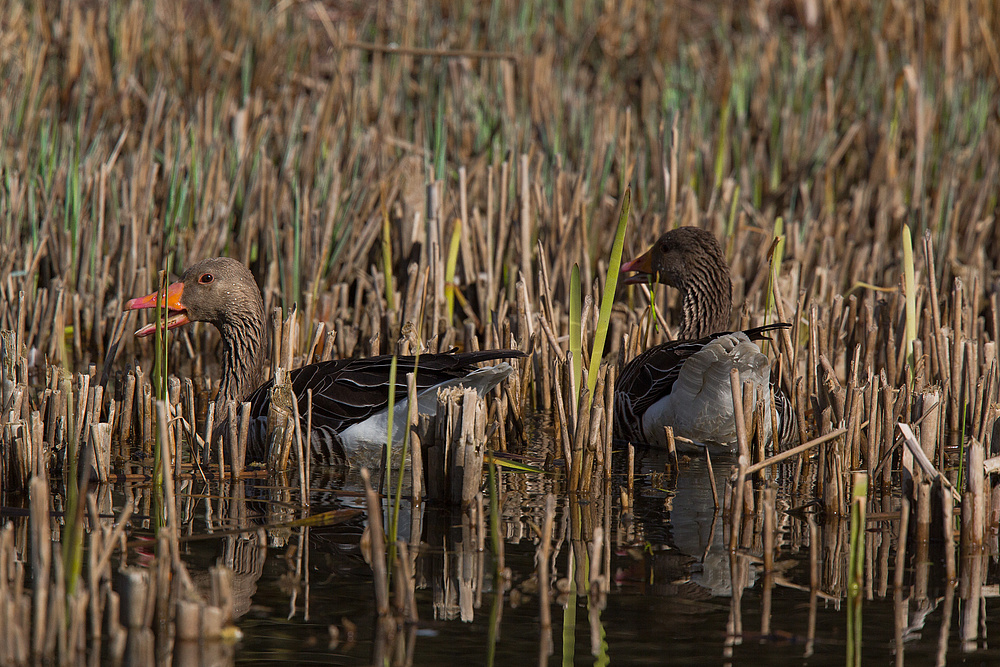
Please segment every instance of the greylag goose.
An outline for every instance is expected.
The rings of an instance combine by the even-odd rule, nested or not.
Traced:
[[[769,361],[754,341],[766,338],[767,332],[791,326],[782,322],[745,331],[727,332],[732,303],[730,271],[719,243],[711,233],[695,227],[682,227],[666,233],[643,255],[621,266],[621,272],[635,272],[624,283],[658,282],[673,286],[681,292],[681,321],[678,340],[650,348],[626,364],[615,384],[615,429],[619,437],[632,442],[666,446],[665,426],[672,426],[674,433],[702,445],[733,445],[736,440],[730,377],[731,368],[738,368],[743,381],[752,380],[757,392],[763,392],[766,407],[765,430],[770,431]],[[788,397],[775,386],[775,405],[778,418],[777,439],[782,447],[791,443],[795,438],[794,415]]]
[[[167,289],[168,330],[195,321],[211,322],[220,332],[222,341],[222,377],[216,401],[217,415],[232,400],[251,403],[251,423],[247,451],[247,462],[265,462],[267,455],[264,435],[272,382],[260,383],[267,358],[265,316],[262,295],[247,267],[233,259],[222,257],[203,260],[189,267],[178,281]],[[382,449],[387,437],[388,399],[391,354],[367,358],[332,360],[308,365],[289,372],[289,379],[298,402],[303,428],[306,420],[307,390],[312,388],[312,460],[322,464],[348,462],[356,452]],[[420,354],[416,374],[420,413],[434,413],[438,388],[457,385],[475,388],[482,396],[504,379],[514,370],[507,362],[479,369],[479,362],[526,356],[517,350],[494,350],[453,354]],[[414,357],[400,356],[397,362],[393,439],[400,439],[405,422],[407,389],[405,375],[414,368]],[[156,307],[157,292],[126,302],[126,310]],[[154,333],[156,324],[149,324],[134,332],[138,338]]]

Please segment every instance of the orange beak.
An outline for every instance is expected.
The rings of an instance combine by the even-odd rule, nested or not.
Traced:
[[[179,282],[171,284],[167,289],[166,304],[168,318],[165,323],[166,329],[172,329],[181,326],[190,322],[187,315],[186,309],[181,300],[184,287],[184,283]],[[156,308],[159,293],[155,292],[148,295],[130,300],[125,305],[126,310]],[[148,336],[155,332],[156,326],[154,322],[137,330],[134,335],[138,337]]]
[[[619,272],[636,272],[636,275],[625,277],[624,284],[637,284],[651,282],[653,278],[652,257],[652,249],[651,249],[639,257],[622,265]]]

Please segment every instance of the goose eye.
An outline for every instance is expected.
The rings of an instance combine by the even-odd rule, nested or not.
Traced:
[[[213,275],[209,273],[204,273],[199,278],[199,283],[206,285],[212,283],[214,279]]]

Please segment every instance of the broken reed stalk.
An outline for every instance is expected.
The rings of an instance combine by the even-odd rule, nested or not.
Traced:
[[[746,471],[749,465],[749,448],[747,439],[746,426],[743,410],[743,388],[738,368],[731,368],[730,375],[734,415],[738,452],[738,462],[733,480],[733,502],[730,508],[731,514],[731,527],[729,547],[731,551],[735,550],[739,543],[740,530],[744,513],[745,495],[749,481]]]
[[[986,513],[984,450],[982,443],[973,438],[969,443],[968,472],[968,490],[966,498],[971,501],[971,510],[967,521],[963,521],[963,527],[969,524],[968,541],[963,539],[963,552],[968,553],[981,548],[986,534]],[[967,537],[963,529],[963,538]]]
[[[762,538],[762,543],[764,571],[768,573],[772,572],[774,568],[776,506],[775,502],[776,490],[773,485],[768,485],[763,490],[763,494],[762,511],[763,515]]]
[[[377,494],[373,489],[370,482],[370,474],[367,468],[362,468],[361,475],[365,490],[368,514],[368,525],[367,530],[369,537],[371,553],[371,566],[373,570],[377,609],[379,616],[385,616],[389,611],[389,595],[386,565],[385,535],[382,522],[382,509],[381,502]]]
[[[206,415],[203,439],[202,462],[202,467],[206,469],[210,466],[213,443],[213,439],[215,415],[215,402],[209,402],[206,411]]]
[[[228,417],[227,415],[228,436],[225,440],[229,450],[230,477],[234,482],[238,480],[239,473],[241,472],[237,464],[238,458],[237,452],[239,439],[236,402],[231,400],[227,404]],[[222,464],[223,459],[222,452],[222,444],[220,441],[220,454],[219,458],[220,464],[220,475],[224,474],[224,470]],[[272,441],[271,449],[272,453],[276,451],[275,443]],[[269,425],[273,423],[269,415],[268,421]],[[274,469],[279,469],[276,465]],[[278,432],[283,433],[283,430]]]
[[[239,420],[238,435],[236,443],[236,448],[231,461],[231,468],[236,471],[234,476],[237,478],[242,475],[245,467],[246,456],[249,439],[249,431],[251,412],[251,406],[249,402],[244,402],[239,405]],[[290,448],[290,441],[294,432],[298,431],[298,421],[296,420],[293,426],[286,426],[286,432],[285,443],[280,463],[279,471],[284,472],[287,468],[288,453]],[[295,398],[288,386],[292,405],[295,406]]]
[[[596,397],[591,401],[590,412],[591,410],[589,432],[584,451],[583,464],[581,475],[581,488],[587,490],[591,493],[596,493],[595,484],[599,482],[602,476],[598,474],[601,463],[600,459],[603,451],[605,408],[604,402],[606,374],[609,366],[602,366],[595,389]]]
[[[664,427],[666,438],[668,463],[676,474],[679,470],[679,462],[676,448],[676,444],[672,426],[669,425]]]
[[[718,510],[720,507],[717,484],[715,479],[710,450],[712,448],[707,445],[704,449],[706,461],[706,465],[713,501],[713,509]]]
[[[295,435],[296,450],[300,488],[300,505],[304,507],[309,507],[309,480],[307,476],[306,463],[306,459],[310,455],[302,436],[300,417],[297,400],[293,393],[292,400],[293,420]],[[249,421],[249,403],[244,403],[244,408],[243,413]],[[310,416],[310,422],[307,426],[311,428],[311,413]],[[243,451],[247,451],[244,446]]]
[[[414,624],[419,623],[419,617],[415,594],[416,582],[411,564],[408,546],[404,541],[398,541],[396,547],[398,556],[394,570],[398,573],[397,584],[403,592],[404,598],[403,610],[407,623]]]
[[[306,434],[305,457],[304,465],[305,469],[305,480],[306,504],[309,505],[309,491],[312,479],[311,472],[312,455],[313,409],[313,391],[310,387],[307,391],[307,425]]]
[[[445,414],[454,419],[451,425],[450,435],[452,439],[450,446],[453,456],[450,466],[451,470],[451,502],[466,507],[473,499],[480,487],[483,467],[486,425],[486,412],[484,403],[475,390],[462,388],[451,395],[455,398],[449,404]],[[460,411],[455,409],[460,406],[455,399],[461,399]],[[439,416],[439,437],[442,435]]]
[[[406,377],[408,393],[408,411],[407,428],[410,440],[411,493],[411,507],[415,509],[422,501],[425,476],[423,462],[423,449],[420,437],[417,431],[419,422],[418,405],[418,398],[415,373],[408,373]]]
[[[591,654],[597,657],[598,661],[604,664],[608,663],[607,644],[604,638],[604,632],[600,617],[602,612],[606,605],[606,597],[603,583],[606,579],[601,573],[604,549],[604,527],[598,524],[593,530],[593,539],[588,545],[590,560],[590,581],[588,589],[588,615],[590,628],[591,646]]]
[[[773,456],[763,461],[748,466],[744,472],[745,475],[751,475],[767,467],[775,465],[780,462],[799,455],[813,448],[845,435],[847,431],[846,427],[837,429],[819,437]]]
[[[562,445],[562,451],[564,463],[564,472],[568,477],[571,467],[573,458],[571,440],[569,434],[570,426],[567,419],[567,412],[565,407],[561,380],[566,374],[559,372],[559,368],[565,368],[565,365],[560,366],[556,361],[556,367],[553,372],[556,376],[553,383],[556,395],[556,402],[558,413],[560,441]]]
[[[162,478],[162,487],[163,491],[162,498],[158,498],[161,507],[165,514],[157,513],[158,527],[168,527],[175,530],[177,526],[173,473],[166,471],[172,462],[170,459],[167,408],[166,402],[158,399],[155,404],[157,420],[157,447],[162,453],[159,460],[161,467],[157,474]],[[166,522],[160,526],[161,520]]]
[[[48,479],[36,475],[30,482],[32,572],[36,582],[33,592],[33,617],[32,652],[36,655],[42,654],[49,603],[49,579],[52,562],[52,543],[50,529],[48,508],[49,500],[49,488]]]
[[[806,654],[810,656],[815,639],[815,635],[818,601],[821,579],[821,569],[819,551],[821,547],[819,527],[814,517],[810,514],[807,518],[809,541],[809,610],[807,628]]]
[[[947,491],[943,484],[939,484],[941,500],[942,520],[942,536],[944,543],[944,548],[946,583],[950,587],[956,583],[956,564],[954,530],[954,500],[952,494]]]
[[[165,595],[155,595],[149,588],[150,570],[140,571],[140,590],[129,586],[129,567],[122,568],[117,579],[112,575],[111,558],[114,551],[124,546],[124,531],[132,515],[133,505],[126,505],[113,526],[102,527],[95,494],[88,494],[89,525],[87,585],[72,592],[65,576],[71,571],[63,567],[57,552],[54,573],[50,576],[52,542],[49,527],[49,492],[46,479],[36,476],[31,483],[32,571],[35,582],[31,607],[18,605],[26,614],[7,614],[8,640],[0,654],[6,660],[26,660],[28,650],[40,659],[75,656],[91,641],[106,635],[111,641],[108,655],[120,659],[125,649],[125,633],[119,623],[119,615],[133,631],[149,633],[153,598],[166,603],[169,586],[156,586]],[[198,606],[192,599],[178,598],[177,603],[177,637],[200,640],[219,638],[223,624],[232,621],[232,609]],[[175,550],[176,538],[159,540],[156,575],[169,569],[182,590],[190,590],[190,582]],[[1,562],[13,563],[14,546],[9,525],[0,535]],[[157,401],[158,437],[165,438],[167,407],[163,401]],[[164,483],[166,509],[170,514],[172,504],[172,475],[165,474]],[[24,581],[13,581],[4,573],[0,596],[8,601],[8,582],[20,589]],[[68,519],[83,527],[83,516]],[[8,633],[19,628],[16,637]],[[163,545],[171,541],[175,547]],[[12,572],[24,572],[20,567]]]

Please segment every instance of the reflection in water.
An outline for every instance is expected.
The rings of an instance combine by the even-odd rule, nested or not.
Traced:
[[[310,528],[260,528],[270,522],[298,517],[293,479],[286,488],[248,484],[244,510],[234,498],[225,507],[215,500],[213,517],[218,528],[234,523],[248,528],[242,549],[225,536],[221,553],[257,590],[240,625],[246,634],[238,656],[249,659],[315,652],[345,663],[387,662],[397,664],[432,662],[461,653],[476,662],[508,662],[555,654],[565,663],[605,659],[631,663],[668,644],[678,660],[738,660],[758,651],[762,641],[777,662],[794,662],[842,648],[844,565],[847,543],[846,522],[830,518],[816,523],[808,511],[778,512],[776,570],[763,574],[761,523],[754,515],[745,520],[736,554],[727,551],[729,522],[722,510],[714,510],[705,459],[691,458],[675,473],[666,473],[666,458],[659,452],[638,452],[635,495],[625,507],[620,501],[624,485],[622,470],[601,496],[574,499],[564,492],[559,476],[501,471],[500,554],[491,548],[489,494],[465,510],[424,503],[415,513],[404,500],[399,524],[418,614],[411,621],[376,618],[370,570],[358,546],[366,521],[360,516],[338,525]],[[943,638],[932,650],[944,655],[950,643],[975,651],[984,621],[967,609],[957,624],[950,621],[955,596],[916,600],[875,586],[866,605],[865,657],[883,655],[897,627],[896,655],[933,641],[927,626],[947,611],[948,625],[941,619]],[[365,507],[355,471],[313,476],[310,513]],[[893,578],[880,572],[879,563],[888,562],[893,522],[873,523],[869,544],[875,583]],[[541,536],[546,523],[545,500],[549,492],[556,496],[545,578],[540,580]],[[542,586],[553,604],[551,634],[544,631],[539,613]],[[732,461],[722,457],[714,462],[717,486],[724,492]],[[261,553],[261,538],[267,543],[268,560],[250,556]],[[389,524],[389,508],[384,504],[384,522]]]
[[[135,626],[122,636],[123,647],[106,641],[103,655],[120,655],[125,663],[168,662],[226,664],[233,661],[312,659],[349,664],[431,664],[460,654],[477,664],[509,664],[516,661],[639,662],[669,646],[672,660],[695,662],[748,659],[765,648],[771,662],[800,664],[830,654],[842,657],[848,533],[846,520],[816,515],[780,494],[774,569],[765,574],[763,524],[755,514],[746,519],[734,554],[728,551],[730,519],[714,507],[705,459],[693,457],[671,472],[661,451],[638,451],[634,494],[628,497],[622,453],[616,452],[615,478],[594,496],[567,495],[559,474],[499,471],[498,549],[494,551],[488,490],[466,510],[425,502],[415,510],[404,499],[399,508],[400,559],[392,584],[401,594],[389,602],[395,612],[380,620],[375,609],[371,571],[361,546],[366,521],[358,471],[335,468],[313,471],[308,515],[333,517],[327,525],[296,524],[302,517],[296,479],[211,483],[189,478],[177,487],[178,514],[183,530],[181,556],[198,589],[207,597],[220,582],[208,573],[211,565],[228,565],[233,571],[228,593],[244,637],[241,643],[165,641]],[[994,623],[987,611],[997,589],[988,553],[976,553],[959,560],[957,585],[941,585],[940,545],[909,538],[906,552],[896,552],[899,502],[888,494],[876,501],[866,538],[864,660],[915,658],[946,662],[949,650],[991,655],[983,640]],[[138,527],[149,523],[149,486],[125,485],[96,492],[96,506],[103,517],[129,503],[135,511],[128,565],[134,570],[146,567]],[[724,496],[732,461],[721,457],[713,462],[720,494]],[[23,520],[13,530],[15,544],[28,543]],[[388,503],[383,502],[383,522],[392,522]],[[551,515],[545,510],[549,493],[555,496]],[[547,549],[541,537],[551,531]],[[549,615],[539,608],[547,598]]]
[[[641,562],[649,581],[653,582],[651,592],[662,595],[681,596],[693,600],[703,600],[715,597],[728,597],[732,590],[731,562],[726,538],[727,528],[722,509],[714,507],[708,466],[704,457],[695,457],[684,460],[677,474],[664,474],[666,457],[651,451],[643,453],[637,462],[643,477],[651,479],[654,485],[640,490],[635,501],[635,522],[633,543],[627,552],[633,560],[642,559],[631,566],[634,571]],[[717,488],[725,489],[730,467],[733,463],[732,457],[716,455],[713,462]],[[740,577],[743,587],[752,586],[756,580],[756,567],[748,564],[745,575]]]
[[[704,456],[692,459],[676,477],[669,518],[671,526],[671,545],[679,552],[696,559],[691,569],[690,581],[708,592],[712,596],[730,596],[732,589],[732,579],[730,571],[730,560],[725,537],[721,508],[714,509],[708,469]],[[727,458],[720,458],[716,463],[715,471],[717,488],[724,488],[731,463]],[[742,586],[752,586],[756,578],[756,568],[751,566]]]

